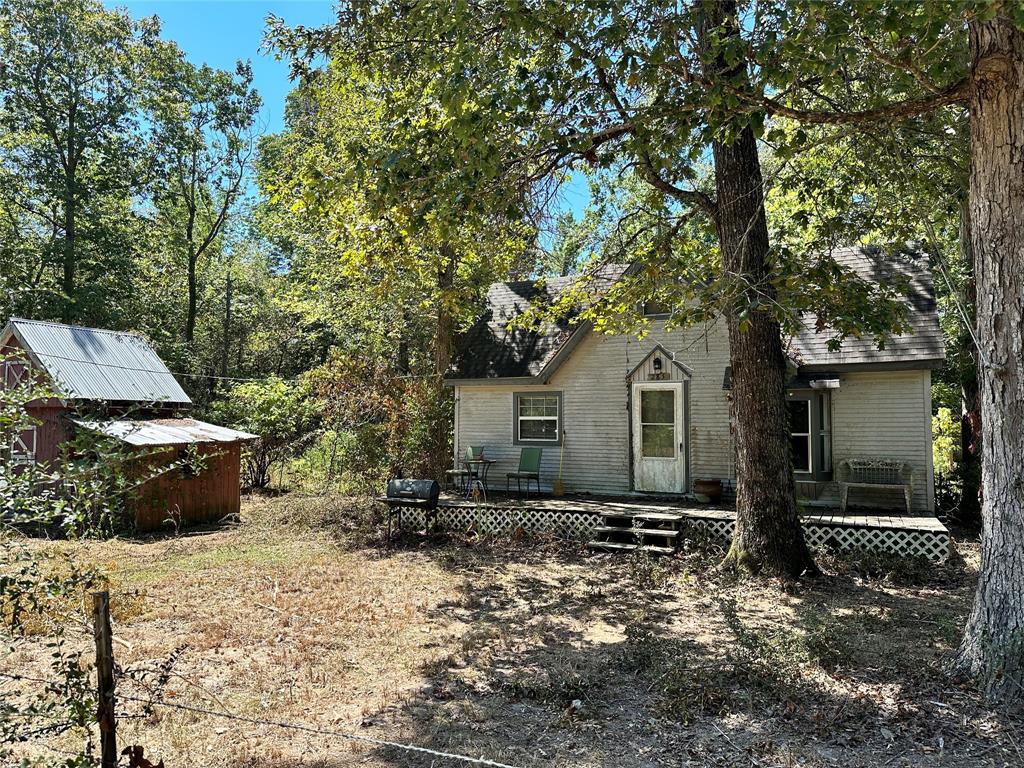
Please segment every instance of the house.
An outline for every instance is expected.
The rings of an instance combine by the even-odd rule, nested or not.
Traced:
[[[507,326],[534,301],[552,301],[571,284],[572,278],[554,278],[540,284],[532,281],[495,284],[489,289],[485,313],[465,336],[447,380],[456,395],[454,440],[456,461],[469,446],[484,446],[485,457],[496,460],[489,473],[489,486],[504,489],[506,472],[515,471],[522,446],[543,446],[542,485],[550,487],[560,474],[568,493],[681,495],[691,493],[695,479],[721,479],[727,489],[735,484],[728,336],[724,319],[701,327],[666,330],[665,316],[652,315],[650,331],[643,337],[597,333],[589,323],[549,323],[536,332]],[[828,334],[817,332],[811,320],[788,344],[792,375],[788,390],[793,461],[798,492],[807,505],[837,506],[839,493],[833,470],[846,458],[881,458],[905,460],[913,470],[912,508],[917,512],[934,511],[931,435],[931,371],[943,364],[945,355],[931,275],[925,259],[914,250],[892,255],[866,246],[839,250],[833,254],[838,262],[881,284],[903,274],[909,279],[908,316],[912,332],[892,338],[880,351],[870,339],[847,339],[838,352],[828,350]],[[901,499],[871,489],[857,495],[857,503],[902,506]],[[624,271],[621,267],[604,276],[613,281]]]
[[[122,442],[126,450],[145,456],[147,466],[166,464],[173,468],[146,478],[130,502],[138,530],[159,529],[170,517],[183,524],[213,521],[239,512],[241,445],[256,436],[187,418],[191,400],[150,345],[136,334],[12,318],[0,334],[0,359],[4,360],[0,388],[7,390],[33,382],[55,396],[33,400],[25,407],[36,424],[15,438],[4,458],[12,462],[35,462],[46,465],[57,461],[61,448],[79,429],[102,434]],[[203,457],[183,465],[181,460],[185,455]]]

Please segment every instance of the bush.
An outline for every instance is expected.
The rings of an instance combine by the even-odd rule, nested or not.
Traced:
[[[213,417],[235,428],[257,435],[259,439],[247,445],[243,455],[243,485],[253,488],[265,488],[270,484],[272,466],[299,454],[314,439],[319,413],[319,406],[306,387],[298,383],[286,382],[275,376],[261,382],[247,382],[236,385],[225,399],[217,402],[212,408]]]

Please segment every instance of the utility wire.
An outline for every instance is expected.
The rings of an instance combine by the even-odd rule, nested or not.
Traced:
[[[269,377],[258,378],[225,376],[165,370],[156,370],[94,361],[69,357],[51,353],[39,352],[32,350],[31,354],[40,357],[44,357],[93,366],[134,372],[147,373],[153,375],[168,375],[184,377],[237,382],[266,382]],[[427,379],[440,377],[442,374],[405,374],[393,377],[397,379]],[[300,381],[297,377],[280,380],[286,383],[294,383]]]

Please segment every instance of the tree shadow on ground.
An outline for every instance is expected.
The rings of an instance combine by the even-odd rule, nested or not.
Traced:
[[[974,692],[953,686],[941,669],[969,606],[974,576],[957,567],[900,584],[870,575],[879,564],[829,559],[835,575],[794,585],[736,582],[708,573],[713,557],[694,557],[658,562],[637,558],[583,555],[576,549],[515,547],[487,548],[436,542],[424,550],[447,570],[464,578],[458,599],[435,606],[437,618],[466,628],[450,654],[422,668],[423,689],[404,702],[375,715],[373,731],[390,733],[408,742],[517,765],[803,765],[836,766],[1005,764],[1016,760],[1024,735],[1018,718],[988,710]],[[378,761],[399,765],[434,765],[433,759],[383,750],[374,753]]]

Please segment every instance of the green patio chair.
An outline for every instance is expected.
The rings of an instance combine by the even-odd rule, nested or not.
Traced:
[[[507,473],[506,492],[509,493],[511,479],[517,479],[517,492],[522,496],[522,481],[526,479],[526,495],[528,499],[530,481],[532,480],[536,483],[538,496],[540,492],[539,477],[543,449],[539,447],[523,447],[521,451],[518,471]]]
[[[468,463],[464,463],[462,467],[457,467],[447,471],[447,475],[450,488],[453,483],[462,491],[466,490],[470,481],[476,478],[477,474],[477,469],[472,465]],[[482,458],[484,450],[484,446],[468,446],[465,452],[463,461],[468,462]]]

